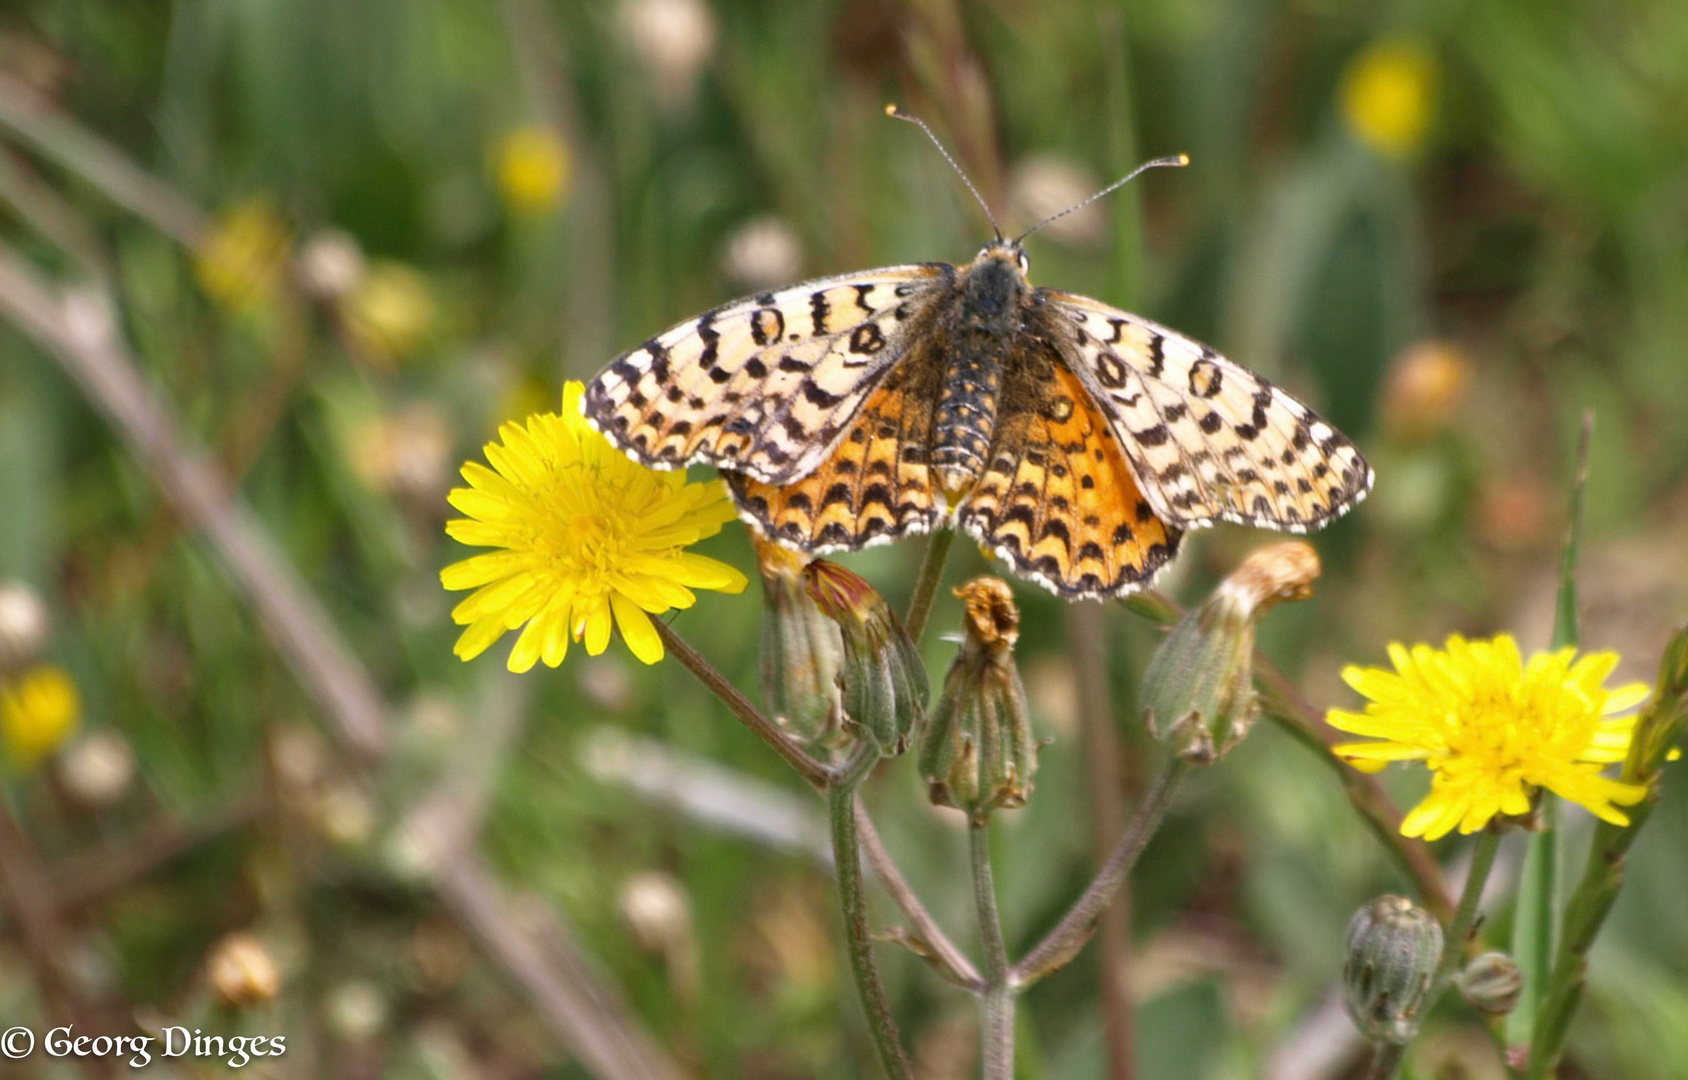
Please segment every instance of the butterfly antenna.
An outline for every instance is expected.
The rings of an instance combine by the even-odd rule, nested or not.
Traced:
[[[1125,176],[1098,192],[1069,208],[1047,217],[1015,238],[1013,243],[1017,244],[1054,221],[1085,207],[1118,189],[1144,172],[1154,168],[1187,166],[1191,161],[1186,153],[1151,160],[1140,165]]]
[[[924,132],[945,159],[952,167],[980,205],[993,228],[997,240],[1003,240],[1003,234],[988,205],[967,175],[924,121],[913,115],[902,111],[893,103],[886,106],[886,116],[915,124]]]

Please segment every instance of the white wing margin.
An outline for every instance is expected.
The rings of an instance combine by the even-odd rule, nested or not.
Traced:
[[[587,419],[626,454],[647,466],[667,469],[702,462],[745,474],[769,484],[785,484],[806,476],[821,464],[875,386],[904,354],[911,333],[957,276],[953,265],[934,263],[888,267],[811,281],[731,302],[675,326],[617,357],[588,384],[582,406]]]
[[[1367,495],[1374,475],[1352,442],[1301,402],[1208,347],[1150,321],[1083,296],[1042,289],[1039,294],[1049,312],[1046,323],[1059,351],[1107,413],[1146,498],[1160,517],[1185,528],[1208,526],[1219,520],[1295,532],[1319,528],[1348,511]]]

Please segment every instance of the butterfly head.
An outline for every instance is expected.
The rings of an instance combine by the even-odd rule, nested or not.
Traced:
[[[962,310],[967,323],[976,328],[998,334],[1006,334],[1018,327],[1021,309],[1032,290],[1027,275],[1029,262],[1024,252],[1018,245],[1006,240],[996,240],[982,249],[964,273]]]

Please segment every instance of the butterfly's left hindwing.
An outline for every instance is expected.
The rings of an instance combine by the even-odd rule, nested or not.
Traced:
[[[940,515],[926,454],[931,437],[933,414],[930,388],[901,369],[891,372],[869,398],[829,458],[808,476],[784,486],[767,485],[742,474],[727,473],[728,486],[743,516],[763,535],[809,552],[857,548],[929,530]]]
[[[784,484],[810,474],[821,465],[878,383],[898,362],[928,316],[933,300],[955,276],[955,267],[940,263],[892,267],[814,281],[736,301],[676,326],[616,358],[588,386],[582,406],[589,421],[622,450],[649,467],[668,468],[704,462],[771,484]]]
[[[1205,346],[1147,320],[1086,297],[1044,289],[1038,292],[1041,328],[1106,413],[1144,493],[1161,519],[1183,527],[1200,527],[1221,520],[1297,533],[1322,526],[1355,506],[1371,488],[1372,472],[1351,441],[1291,396]]]

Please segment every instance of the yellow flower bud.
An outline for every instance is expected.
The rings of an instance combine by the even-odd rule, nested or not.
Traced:
[[[496,157],[497,184],[505,205],[512,214],[524,217],[539,217],[556,209],[567,196],[571,179],[572,164],[567,145],[553,129],[538,124],[517,128],[505,135],[499,144]]]
[[[435,299],[424,277],[415,269],[397,262],[383,261],[372,264],[342,305],[341,313],[350,342],[368,359],[383,367],[389,367],[413,353],[426,339],[433,328],[437,313]]]
[[[1343,75],[1339,92],[1342,115],[1351,131],[1365,144],[1388,157],[1408,157],[1419,149],[1428,131],[1433,112],[1436,76],[1436,61],[1426,46],[1415,39],[1396,37],[1373,43],[1352,60]]]
[[[24,768],[32,767],[61,745],[77,726],[80,714],[80,698],[76,687],[68,673],[57,667],[42,665],[29,670],[14,681],[0,683],[0,739],[13,763]]]

